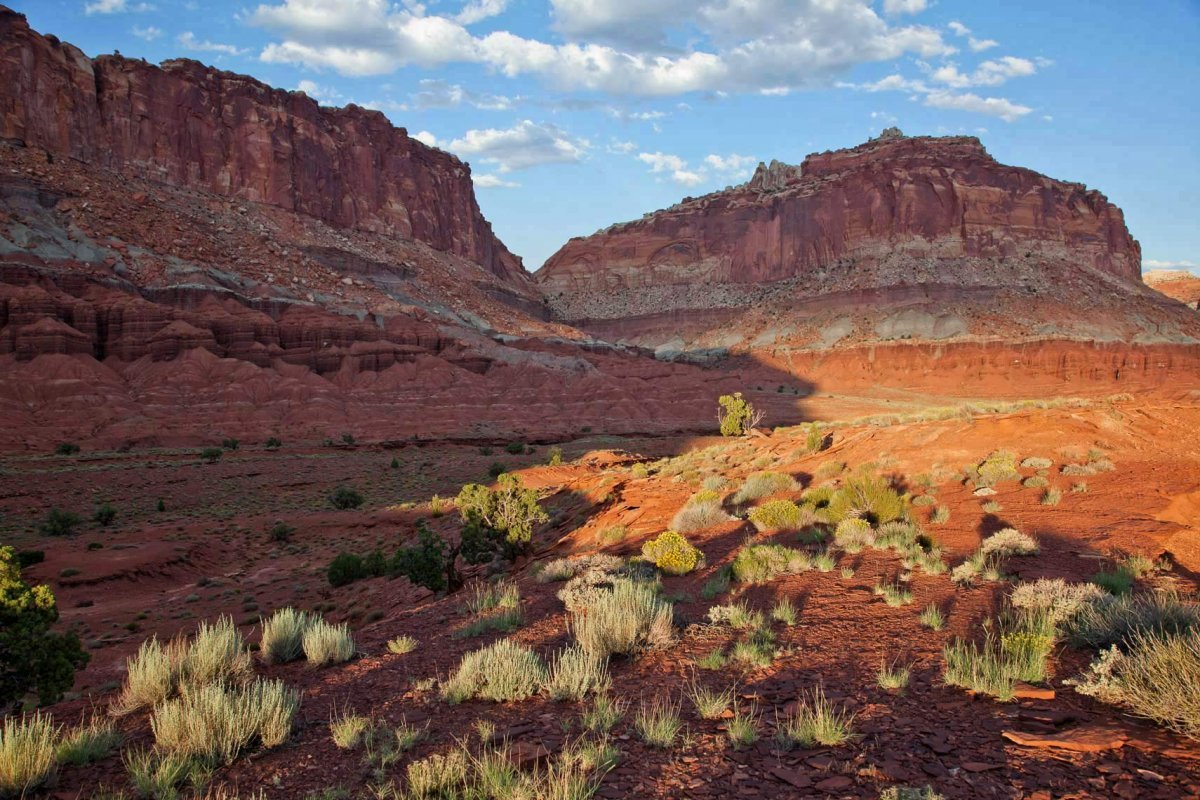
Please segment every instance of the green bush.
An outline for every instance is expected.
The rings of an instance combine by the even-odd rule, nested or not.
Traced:
[[[29,586],[22,579],[20,566],[15,549],[0,545],[0,713],[4,713],[20,703],[28,692],[36,692],[41,703],[56,702],[73,683],[76,671],[90,660],[73,633],[58,633],[51,630],[59,618],[55,597],[48,586]]]
[[[93,521],[102,526],[108,526],[113,523],[117,515],[117,510],[110,503],[105,503],[97,508],[93,516]]]
[[[680,534],[669,529],[654,539],[646,542],[642,548],[642,556],[666,574],[675,576],[687,574],[703,563],[703,553],[692,545]]]
[[[526,450],[526,445],[522,442],[513,442],[506,445],[505,450],[510,454],[517,455],[524,454]]]
[[[428,529],[422,521],[417,524],[418,532],[418,540],[415,545],[399,549],[393,558],[391,572],[408,578],[413,584],[421,586],[435,592],[457,590],[462,583],[454,563],[458,551],[449,549],[444,539]]]
[[[80,453],[80,447],[74,443],[65,442],[57,445],[55,449],[55,454],[62,456],[74,455]]]
[[[46,517],[39,527],[40,533],[45,536],[60,537],[73,535],[77,527],[82,523],[82,518],[77,514],[54,507],[48,512]]]
[[[749,433],[761,419],[761,415],[748,401],[744,399],[741,392],[737,392],[732,395],[723,395],[718,398],[720,409],[718,414],[721,436],[739,436]]]
[[[291,534],[295,532],[295,528],[282,521],[276,521],[269,532],[269,537],[271,541],[280,542],[286,542],[290,540]]]
[[[112,722],[95,718],[89,723],[80,725],[64,733],[56,748],[56,757],[60,763],[77,766],[94,763],[102,760],[120,745],[123,738]]]
[[[210,463],[214,463],[222,457],[224,452],[222,448],[216,447],[209,447],[203,449],[200,453],[201,458]]]
[[[282,442],[279,438],[272,436],[266,440],[264,445],[266,449],[278,449],[282,447]]]
[[[791,574],[805,571],[811,567],[811,562],[807,554],[802,551],[777,545],[754,545],[744,547],[739,551],[731,565],[732,579],[740,583],[762,583],[784,574]]]
[[[750,520],[760,532],[773,531],[797,531],[816,522],[816,515],[806,508],[802,508],[790,500],[773,500],[756,507],[750,511],[749,516]]]
[[[469,549],[475,549],[484,542],[499,547],[509,559],[526,552],[531,544],[534,526],[549,520],[549,515],[539,506],[537,490],[523,488],[517,475],[501,475],[496,490],[477,484],[468,484],[461,489],[455,502],[464,523],[463,542],[464,555],[471,561]],[[468,542],[474,543],[474,547],[468,548]]]
[[[238,439],[234,438],[227,438],[222,441],[222,448],[230,451],[234,451],[238,449],[240,443]]]
[[[365,578],[367,574],[362,558],[357,555],[343,551],[334,558],[327,569],[327,578],[331,586],[340,587],[361,579]]]
[[[999,450],[992,453],[976,467],[978,477],[977,484],[984,487],[991,487],[1003,481],[1020,479],[1015,457],[1011,452]]]
[[[347,510],[359,507],[363,504],[364,500],[363,496],[353,488],[345,486],[339,486],[329,497],[330,503],[336,508],[340,510]]]

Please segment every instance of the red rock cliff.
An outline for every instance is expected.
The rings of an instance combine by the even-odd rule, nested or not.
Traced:
[[[896,131],[854,148],[809,156],[799,168],[773,163],[744,185],[696,199],[566,244],[535,276],[550,297],[590,291],[607,292],[704,283],[740,286],[799,278],[818,290],[828,267],[843,275],[888,262],[890,274],[870,278],[876,285],[925,282],[914,273],[906,275],[904,263],[941,263],[951,283],[955,260],[1027,260],[1035,265],[1066,261],[1093,267],[1125,281],[1140,282],[1140,247],[1125,227],[1122,212],[1097,191],[996,162],[974,137],[906,137]],[[564,299],[566,318],[620,316],[616,304]],[[638,314],[655,310],[638,306]]]
[[[475,201],[469,167],[453,156],[420,143],[389,123],[382,113],[351,106],[341,109],[324,108],[303,94],[274,89],[249,77],[220,71],[189,60],[171,60],[158,66],[117,56],[88,57],[76,47],[31,30],[24,17],[0,5],[0,137],[136,176],[272,205],[316,217],[335,226],[413,239],[478,263],[501,278],[523,279],[523,267],[495,236]]]

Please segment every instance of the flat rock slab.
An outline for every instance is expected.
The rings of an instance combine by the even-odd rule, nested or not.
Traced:
[[[1014,697],[1019,699],[1036,700],[1054,700],[1056,695],[1054,689],[1034,686],[1023,683],[1018,683],[1014,688]]]
[[[1071,750],[1075,752],[1100,752],[1120,748],[1125,744],[1127,736],[1117,728],[1101,726],[1082,726],[1073,729],[1056,733],[1031,733],[1008,730],[1002,732],[1003,738],[1025,747]]]

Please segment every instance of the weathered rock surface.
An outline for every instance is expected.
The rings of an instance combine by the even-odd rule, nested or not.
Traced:
[[[78,48],[32,31],[24,17],[0,5],[0,138],[132,175],[308,214],[333,226],[413,239],[479,264],[506,280],[525,281],[522,265],[495,236],[476,204],[469,167],[453,156],[417,142],[379,113],[358,107],[324,108],[302,93],[275,89],[246,76],[220,71],[190,60],[170,60],[158,66],[109,54],[91,60]]]
[[[997,162],[975,137],[906,137],[896,130],[851,149],[810,155],[798,168],[775,162],[761,166],[747,184],[698,198],[565,244],[535,275],[556,315],[599,336],[659,348],[678,338],[676,350],[730,347],[749,351],[782,344],[825,348],[839,342],[903,339],[938,340],[976,336],[1011,339],[1042,336],[1128,340],[1142,335],[1192,341],[1200,329],[1140,284],[1140,248],[1125,226],[1122,212],[1096,190]]]
[[[1200,276],[1184,270],[1150,270],[1144,273],[1142,277],[1146,285],[1170,297],[1186,304],[1194,309],[1200,310]]]

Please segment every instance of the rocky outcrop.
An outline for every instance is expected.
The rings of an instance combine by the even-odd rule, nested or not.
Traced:
[[[1053,289],[1060,265],[1068,264],[1124,286],[1140,284],[1140,248],[1125,226],[1122,212],[1097,191],[995,161],[975,137],[909,137],[890,129],[885,135],[854,148],[811,155],[797,168],[776,162],[760,166],[749,183],[695,199],[585,238],[572,239],[535,274],[559,317],[571,321],[624,318],[684,310],[697,313],[717,308],[757,306],[779,293],[791,301],[833,293],[918,285],[977,286],[1002,285]]]
[[[24,17],[0,5],[0,138],[127,174],[299,212],[339,227],[413,239],[476,263],[504,279],[524,282],[524,268],[495,236],[476,203],[469,167],[453,156],[420,143],[389,123],[383,114],[354,106],[338,109],[322,107],[302,93],[277,90],[246,76],[220,71],[189,60],[170,60],[159,66],[110,54],[92,60],[76,47],[30,29]]]
[[[1142,276],[1146,285],[1167,296],[1184,303],[1194,309],[1200,310],[1200,276],[1184,270],[1159,269],[1146,271]]]

